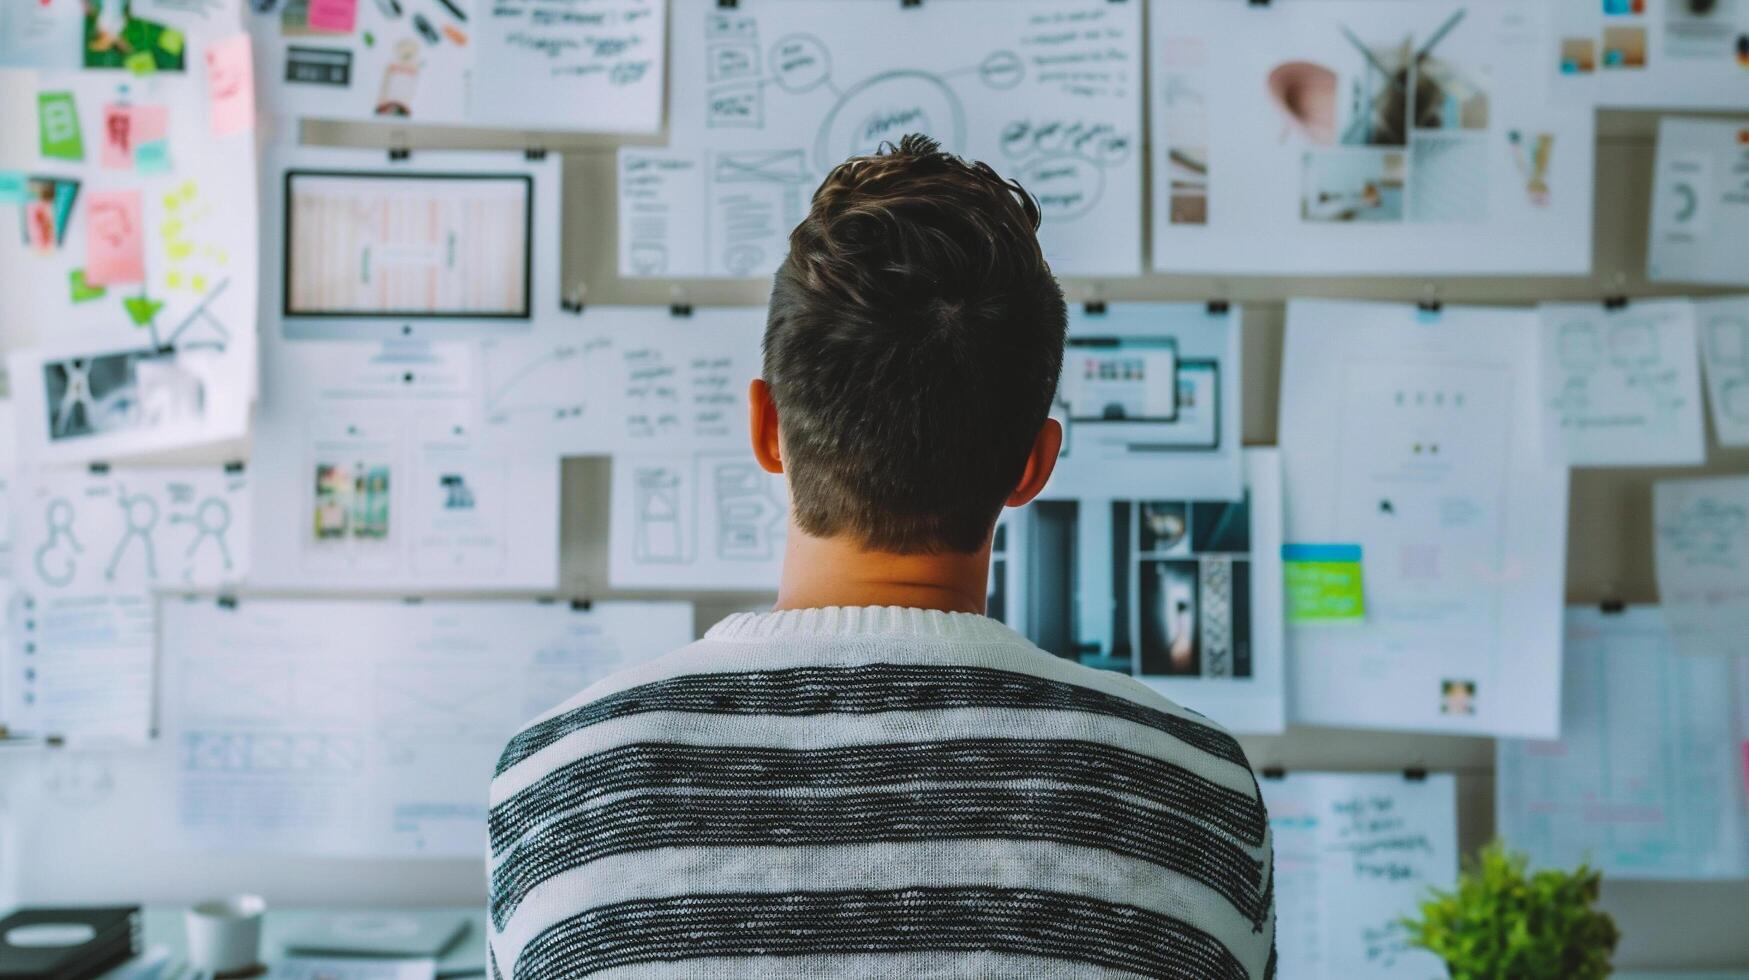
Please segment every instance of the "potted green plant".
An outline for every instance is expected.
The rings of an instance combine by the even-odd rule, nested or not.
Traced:
[[[1461,874],[1455,891],[1434,890],[1419,907],[1419,916],[1402,920],[1411,945],[1432,952],[1446,962],[1452,980],[1594,980],[1611,974],[1611,958],[1621,935],[1610,915],[1592,907],[1600,895],[1601,874],[1585,865],[1573,871],[1547,870],[1528,873],[1528,857],[1511,852],[1498,839],[1486,846]]]

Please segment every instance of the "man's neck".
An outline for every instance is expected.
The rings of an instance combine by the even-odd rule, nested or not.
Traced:
[[[776,610],[845,606],[895,606],[981,614],[985,611],[990,555],[987,547],[971,554],[954,553],[905,555],[869,550],[843,537],[817,539],[790,525]]]

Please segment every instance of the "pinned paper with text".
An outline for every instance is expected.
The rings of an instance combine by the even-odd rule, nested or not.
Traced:
[[[1749,121],[1661,118],[1653,183],[1647,267],[1648,277],[1655,281],[1749,285],[1749,163]],[[1749,81],[1749,70],[1736,73]]]
[[[1615,306],[1593,303],[1545,304],[1538,308],[1541,321],[1541,388],[1544,430],[1550,452],[1573,467],[1635,465],[1696,465],[1705,461],[1706,451],[1694,305],[1687,300],[1657,300]]]
[[[1578,607],[1568,609],[1564,649],[1563,730],[1558,741],[1498,740],[1496,827],[1511,848],[1528,853],[1536,866],[1565,869],[1586,862],[1609,878],[1666,879],[1749,877],[1749,811],[1744,805],[1740,744],[1749,731],[1739,731],[1734,699],[1749,698],[1749,690],[1734,690],[1731,659],[1679,656],[1659,608],[1639,606],[1614,613]]]
[[[1721,446],[1749,446],[1749,296],[1694,300],[1703,368],[1715,437]]]
[[[1455,777],[1437,774],[1411,781],[1400,774],[1291,773],[1283,778],[1264,778],[1259,783],[1273,835],[1277,947],[1281,980],[1386,980],[1409,977],[1444,977],[1445,967],[1432,953],[1411,948],[1399,920],[1414,913],[1429,889],[1453,887],[1458,872]]]
[[[699,589],[757,592],[774,591],[778,585],[788,528],[789,492],[783,477],[765,472],[748,450],[736,453],[708,453],[665,455],[618,455],[613,462],[609,581],[614,588],[677,590]]]
[[[16,731],[81,739],[146,740],[153,730],[153,659],[157,620],[155,590],[208,590],[236,584],[248,569],[250,501],[245,473],[216,467],[198,469],[120,468],[98,472],[64,468],[36,470],[12,497],[19,558],[15,565],[17,588],[11,624],[13,640],[6,668],[6,722]]]
[[[1653,486],[1654,558],[1661,604],[1678,653],[1689,654],[1749,655],[1749,476],[1660,481]]]
[[[1289,561],[1289,660],[1295,665],[1289,718],[1305,724],[1550,737],[1559,731],[1559,642],[1566,553],[1568,469],[1544,450],[1536,393],[1537,313],[1531,310],[1447,306],[1433,314],[1409,305],[1297,300],[1288,304],[1279,425]]]
[[[983,161],[1023,184],[1043,212],[1039,243],[1059,275],[1133,275],[1141,263],[1142,4],[1083,0],[967,0],[903,5],[887,0],[745,0],[729,7],[711,0],[677,0],[673,6],[673,91],[669,148],[620,150],[620,275],[630,277],[766,277],[786,255],[788,232],[805,214],[812,191],[836,164],[914,133],[932,136],[950,151]]]
[[[1749,17],[1742,3],[1707,0],[1586,0],[1550,4],[1555,30],[1538,56],[1553,82],[1553,96],[1563,104],[1588,112],[1592,106],[1619,107],[1739,110],[1749,103],[1749,73],[1742,70],[1749,61]]]
[[[176,786],[174,811],[162,813],[164,838],[198,850],[245,850],[361,857],[479,858],[487,844],[486,789],[503,747],[521,726],[614,671],[675,650],[693,640],[693,608],[686,602],[571,602],[300,600],[243,598],[230,605],[208,599],[168,600],[163,609],[165,778]]]

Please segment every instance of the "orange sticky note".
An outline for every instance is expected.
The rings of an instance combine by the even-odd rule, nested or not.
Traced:
[[[143,283],[145,278],[142,193],[136,190],[123,191],[94,191],[89,194],[86,210],[86,280],[88,284],[105,286]]]
[[[253,129],[255,116],[252,61],[249,35],[241,33],[209,45],[205,53],[209,94],[209,114],[211,134],[221,137]]]

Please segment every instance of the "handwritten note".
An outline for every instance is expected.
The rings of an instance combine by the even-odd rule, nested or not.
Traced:
[[[1574,606],[1567,613],[1563,661],[1563,731],[1558,741],[1500,739],[1497,750],[1497,829],[1513,848],[1527,852],[1536,866],[1567,868],[1587,860],[1609,877],[1651,879],[1749,877],[1749,815],[1741,804],[1730,659],[1677,656],[1663,615],[1657,607],[1638,607],[1614,614]]]
[[[1430,886],[1448,887],[1455,881],[1457,869],[1455,778],[1437,774],[1415,782],[1396,774],[1293,773],[1282,779],[1263,779],[1260,784],[1274,836],[1279,974],[1284,980],[1309,977],[1360,980],[1444,975],[1443,965],[1429,953],[1408,948],[1397,919],[1412,913]]]
[[[205,54],[207,68],[209,101],[209,124],[212,135],[220,137],[252,130],[254,126],[254,86],[250,38],[248,34],[239,34],[210,45]]]
[[[1749,654],[1749,476],[1661,481],[1653,486],[1654,558],[1660,597],[1678,652],[1689,654]]]
[[[1541,376],[1546,440],[1550,451],[1574,466],[1699,464],[1706,459],[1693,305],[1686,300],[1640,301],[1613,310],[1597,303],[1547,304],[1541,307]]]
[[[40,153],[45,158],[78,161],[84,158],[83,144],[74,95],[70,92],[40,92],[37,98]]]
[[[495,0],[483,6],[479,38],[479,64],[473,76],[475,104],[489,108],[495,124],[532,123],[551,118],[551,106],[583,107],[587,120],[567,123],[605,131],[650,132],[660,127],[664,61],[666,4],[661,0]],[[527,98],[529,92],[543,93],[540,98]]]
[[[87,207],[86,264],[86,280],[88,284],[105,286],[143,283],[145,279],[142,194],[138,191],[111,191],[92,191]]]
[[[1749,446],[1749,297],[1732,297],[1696,301],[1695,306],[1701,338],[1701,353],[1715,435],[1720,446]]]

